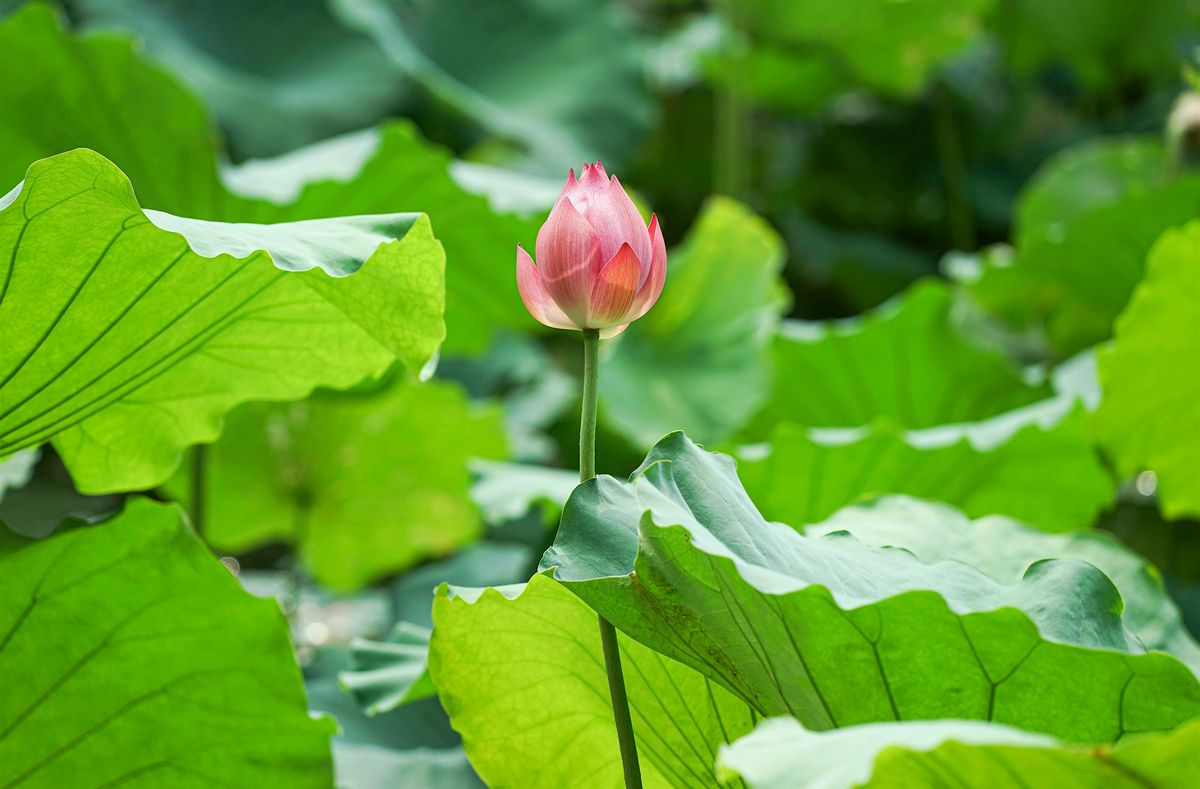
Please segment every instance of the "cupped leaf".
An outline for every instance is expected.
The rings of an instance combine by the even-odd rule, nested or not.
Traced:
[[[444,382],[417,383],[398,379],[380,391],[363,393],[319,393],[303,402],[286,405],[250,404],[228,414],[224,435],[207,450],[204,532],[209,543],[222,550],[240,553],[277,539],[296,543],[308,569],[324,584],[349,590],[428,558],[446,555],[479,537],[483,526],[469,495],[469,459],[504,457],[505,441],[500,415],[493,407],[474,408],[456,385]],[[190,503],[187,480],[179,474],[170,487],[180,500]]]
[[[411,623],[401,621],[395,626],[386,641],[355,640],[351,646],[351,670],[340,672],[338,679],[343,689],[353,694],[369,716],[392,710],[406,703],[431,696],[437,691],[427,673],[430,630]]]
[[[992,789],[1024,789],[1035,785],[1082,789],[1102,786],[1117,789],[1165,789],[1189,785],[1200,765],[1200,723],[1192,722],[1170,732],[1132,736],[1115,745],[1090,748],[1065,744],[1052,738],[996,724],[962,720],[868,724],[827,732],[809,732],[795,719],[777,718],[761,722],[753,733],[720,750],[719,768],[725,777],[739,777],[752,789],[780,789],[799,786],[824,789],[987,786]]]
[[[1100,351],[1098,362],[1104,398],[1093,422],[1103,444],[1112,453],[1122,474],[1131,475],[1148,468],[1157,474],[1160,508],[1168,518],[1200,516],[1200,383],[1200,326],[1200,266],[1200,222],[1165,233],[1148,256],[1146,277],[1117,323],[1115,344]]]
[[[0,456],[52,440],[82,492],[102,492],[152,487],[169,477],[184,446],[216,438],[222,414],[242,401],[299,399],[317,386],[348,387],[369,376],[380,376],[397,357],[415,370],[427,363],[443,338],[443,255],[425,217],[413,213],[266,225],[207,222],[141,210],[122,171],[93,151],[79,150],[34,163],[22,184],[0,202],[0,318],[10,339],[0,350]]]
[[[378,121],[406,95],[405,80],[368,36],[342,25],[330,12],[324,0],[261,0],[251,3],[227,0],[162,4],[146,0],[73,0],[71,7],[79,23],[89,28],[123,29],[136,33],[150,56],[165,64],[215,109],[238,157],[273,155]]]
[[[548,3],[525,0],[499,0],[482,5],[463,0],[449,0],[419,7],[397,0],[337,0],[332,5],[341,20],[373,37],[399,70],[439,101],[502,141],[524,147],[528,168],[560,175],[566,167],[597,158],[618,166],[650,123],[652,110],[634,30],[614,3],[573,0]],[[622,42],[621,46],[596,46],[597,41]]]
[[[805,428],[786,422],[775,426],[768,443],[744,447],[737,452],[740,476],[749,494],[767,518],[797,524],[819,521],[844,506],[882,493],[900,493],[947,502],[974,517],[999,513],[1025,521],[1047,531],[1058,532],[1091,527],[1100,511],[1113,500],[1114,485],[1094,450],[1082,416],[1070,396],[1061,396],[979,422],[906,431],[884,422],[848,429]]]
[[[0,185],[17,183],[29,162],[81,146],[94,149],[120,166],[135,186],[142,206],[200,219],[263,223],[296,221],[339,215],[422,211],[430,216],[447,253],[447,350],[476,352],[485,348],[497,327],[519,332],[535,326],[517,298],[510,265],[517,242],[532,243],[537,222],[493,211],[484,199],[460,189],[450,175],[453,164],[447,153],[427,143],[409,123],[395,123],[333,139],[275,159],[253,161],[218,171],[219,152],[206,110],[172,76],[146,61],[127,36],[97,33],[78,34],[63,29],[51,8],[35,3],[0,21],[0,70],[10,76],[0,84]],[[96,121],[137,117],[137,124]]]
[[[1110,580],[1094,567],[1078,560],[1058,559],[1035,562],[1017,584],[1005,585],[958,561],[927,564],[906,550],[873,548],[844,533],[809,539],[785,525],[766,522],[743,491],[728,457],[705,452],[679,433],[659,443],[628,484],[604,477],[580,486],[568,503],[556,542],[544,557],[543,566],[627,634],[725,684],[766,715],[791,714],[815,730],[875,721],[953,718],[992,720],[1079,741],[1112,741],[1125,733],[1170,728],[1200,713],[1200,683],[1177,658],[1146,653],[1121,621],[1122,598]]]
[[[1018,583],[1031,565],[1049,557],[1082,560],[1101,570],[1116,586],[1124,602],[1123,621],[1148,649],[1171,652],[1200,676],[1200,648],[1182,621],[1180,611],[1167,593],[1157,569],[1106,531],[1085,531],[1059,535],[1050,534],[1002,516],[990,516],[972,520],[950,507],[901,496],[889,496],[864,505],[844,508],[827,520],[803,528],[805,536],[820,537],[845,530],[862,543],[877,547],[889,546],[906,549],[927,564],[954,560],[971,566],[1003,584]]]
[[[615,786],[621,784],[622,771],[596,617],[582,601],[547,576],[535,575],[527,585],[477,590],[442,586],[436,597],[429,669],[442,701],[475,769],[490,787]],[[715,784],[713,766],[718,746],[751,731],[757,717],[745,703],[692,669],[619,635],[622,662],[644,781],[646,787],[709,787]]]
[[[9,678],[0,697],[0,781],[6,786],[52,787],[130,783],[191,787],[222,785],[328,787],[332,780],[329,739],[335,728],[330,720],[310,718],[284,618],[275,602],[249,596],[197,539],[176,508],[132,498],[123,513],[104,524],[71,527],[43,541],[26,541],[0,528],[0,676]]]
[[[918,283],[900,296],[860,318],[822,323],[785,321],[774,343],[774,387],[751,433],[761,436],[776,422],[789,421],[811,427],[858,427],[881,417],[906,428],[923,428],[950,423],[982,420],[1047,397],[1049,389],[1025,384],[1017,371],[1003,356],[976,346],[965,338],[954,316],[954,295],[945,284],[929,279]]]
[[[984,267],[969,289],[985,308],[1019,327],[1040,328],[1052,350],[1066,356],[1110,337],[1115,317],[1122,311],[1143,273],[1143,264],[1153,243],[1166,229],[1184,223],[1200,213],[1200,175],[1193,173],[1171,177],[1163,145],[1152,139],[1132,138],[1091,142],[1063,153],[1047,164],[1022,193],[1017,208],[1014,261],[1008,265]]]
[[[638,447],[648,447],[669,431],[682,428],[708,442],[726,439],[739,429],[758,407],[770,382],[768,346],[788,299],[779,279],[783,263],[783,240],[763,221],[740,204],[727,198],[711,198],[684,244],[669,254],[668,282],[656,307],[622,333],[611,354],[602,360],[601,417]]]

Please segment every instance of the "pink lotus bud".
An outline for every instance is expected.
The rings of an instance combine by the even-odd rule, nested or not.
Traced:
[[[599,162],[584,166],[582,177],[576,180],[573,168],[557,201],[536,239],[537,264],[518,244],[516,266],[518,288],[526,308],[541,324],[562,329],[599,329],[604,339],[620,333],[629,323],[645,314],[658,301],[666,276],[666,246],[655,216],[647,229],[633,203],[615,176],[609,178]]]

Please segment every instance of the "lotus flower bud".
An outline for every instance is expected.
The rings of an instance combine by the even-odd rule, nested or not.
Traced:
[[[598,329],[604,339],[620,333],[629,323],[645,314],[658,301],[666,276],[666,246],[655,216],[646,227],[633,203],[615,176],[609,177],[599,162],[584,166],[582,176],[577,181],[573,170],[536,240],[536,263],[518,244],[516,266],[518,288],[526,308],[539,321],[548,326],[565,329]]]

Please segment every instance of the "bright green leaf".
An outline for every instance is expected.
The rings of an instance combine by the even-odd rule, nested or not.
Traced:
[[[397,380],[381,391],[366,393],[320,393],[303,402],[285,405],[250,404],[228,414],[223,437],[208,448],[204,530],[207,541],[223,551],[242,552],[277,539],[297,543],[306,565],[318,580],[339,588],[353,588],[431,557],[446,555],[479,537],[483,525],[469,497],[469,458],[501,458],[505,451],[503,427],[496,409],[472,407],[456,385],[444,382],[417,383]],[[187,502],[187,480],[180,474],[170,486],[179,498]]]
[[[1147,468],[1157,475],[1160,506],[1168,518],[1200,516],[1200,367],[1200,265],[1200,222],[1193,222],[1182,228],[1167,232],[1153,248],[1147,262],[1147,275],[1116,324],[1116,344],[1099,352],[1098,364],[1104,398],[1094,420],[1096,429],[1123,474],[1130,475]]]
[[[579,599],[550,578],[536,574],[527,585],[475,590],[442,587],[436,597],[429,669],[441,699],[476,771],[490,787],[618,786],[621,782],[621,764],[595,614]],[[709,787],[715,783],[713,767],[718,746],[750,731],[756,718],[746,704],[689,668],[625,638],[620,638],[622,661],[645,787]]]
[[[1062,789],[1164,789],[1187,786],[1200,768],[1200,723],[1189,723],[1174,731],[1129,737],[1113,747],[1088,748],[1068,745],[1047,737],[996,724],[957,720],[870,724],[826,732],[808,732],[795,719],[777,718],[764,721],[751,734],[720,750],[719,763],[722,774],[741,777],[751,789],[781,789],[802,786],[818,789],[905,789],[918,786],[936,789],[971,786],[992,789],[1023,789],[1040,786]]]
[[[52,440],[82,492],[140,489],[159,484],[170,475],[184,446],[216,438],[222,414],[242,401],[299,399],[319,385],[346,388],[369,376],[380,376],[397,356],[414,370],[427,363],[442,339],[443,256],[426,219],[418,214],[379,215],[273,225],[227,224],[181,218],[140,209],[128,179],[110,162],[91,151],[77,150],[33,164],[23,184],[0,201],[0,260],[6,261],[0,283],[0,319],[9,340],[0,350],[0,456]]]
[[[70,528],[40,542],[0,536],[0,675],[7,678],[0,699],[0,781],[6,786],[59,787],[128,782],[146,786],[197,787],[233,785],[328,787],[332,780],[329,745],[332,721],[311,719],[283,616],[275,602],[254,598],[213,558],[173,507],[133,498],[120,515],[103,524]]]
[[[1127,733],[1170,728],[1200,713],[1200,683],[1180,661],[1163,654],[1146,654],[1121,619],[1121,597],[1111,581],[1095,567],[1073,559],[1035,562],[1017,584],[1005,585],[958,561],[926,564],[906,550],[868,547],[845,533],[809,539],[785,525],[765,521],[739,485],[731,458],[705,452],[676,432],[660,442],[628,484],[605,477],[579,486],[568,503],[556,542],[543,559],[544,566],[624,632],[722,682],[767,715],[791,714],[815,730],[875,721],[951,718],[993,720],[1078,741],[1111,741]]]
[[[734,200],[717,197],[708,202],[685,244],[669,253],[668,279],[661,298],[652,311],[629,327],[602,361],[601,413],[603,419],[639,447],[648,447],[672,429],[685,429],[708,442],[728,438],[750,417],[761,402],[769,381],[768,345],[787,301],[779,279],[783,261],[783,242],[766,223]]]

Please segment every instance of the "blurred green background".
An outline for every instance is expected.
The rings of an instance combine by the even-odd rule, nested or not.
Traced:
[[[231,413],[218,443],[192,450],[156,496],[184,501],[206,541],[253,589],[285,600],[315,706],[339,717],[338,780],[346,786],[463,786],[475,780],[434,697],[364,715],[376,698],[339,689],[338,672],[371,663],[369,639],[384,640],[398,623],[429,627],[430,590],[441,581],[477,586],[526,580],[551,537],[557,507],[572,487],[577,420],[578,338],[545,330],[524,312],[513,281],[515,244],[530,245],[569,168],[598,159],[659,216],[670,250],[670,280],[656,310],[605,349],[599,470],[624,477],[662,433],[681,427],[699,442],[741,452],[747,485],[769,517],[813,522],[862,495],[896,490],[948,501],[976,516],[995,509],[941,484],[892,480],[799,510],[787,485],[768,483],[754,461],[792,428],[864,428],[882,443],[909,431],[987,420],[1073,391],[1061,371],[1084,368],[1082,390],[1096,389],[1089,352],[1109,341],[1157,236],[1200,215],[1200,101],[1195,95],[1200,5],[1186,0],[841,0],[716,2],[556,0],[77,0],[56,6],[0,1],[0,192],[19,181],[31,161],[75,147],[93,147],[126,171],[143,206],[206,219],[261,222],[392,211],[426,211],[447,253],[447,338],[433,381],[397,371],[348,393],[320,392],[300,404],[248,404]],[[1160,564],[1194,631],[1200,630],[1200,534],[1194,502],[1158,503],[1157,478],[1131,466],[1107,437],[1130,428],[1089,406],[1062,418],[1063,456],[1034,445],[1050,472],[1014,482],[990,466],[1003,512],[1058,531],[1101,524]],[[878,400],[845,410],[829,364],[788,341],[814,328],[806,322],[866,314],[885,339],[829,352],[847,365],[868,364],[867,390],[889,388],[888,354],[914,349],[912,375],[935,383],[910,412]],[[65,515],[105,512],[120,498],[80,496],[49,447],[0,478],[0,519],[45,534]]]

